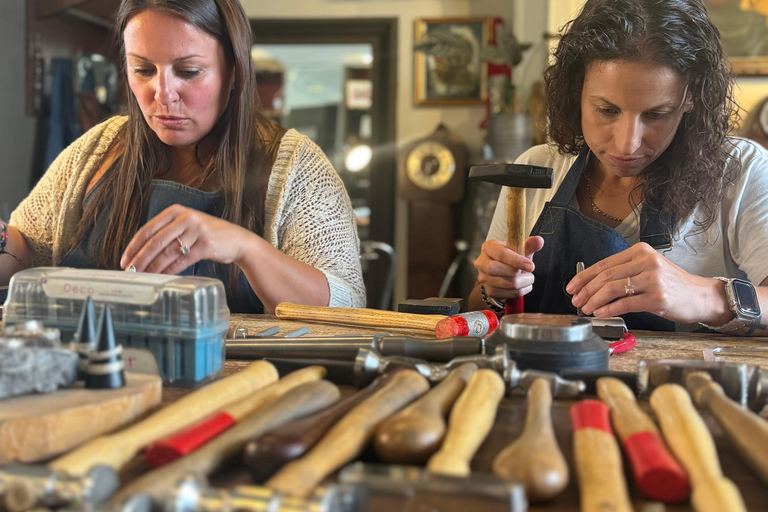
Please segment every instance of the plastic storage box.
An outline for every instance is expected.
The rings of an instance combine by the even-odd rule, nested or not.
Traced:
[[[117,342],[127,347],[148,348],[155,357],[164,382],[185,386],[194,386],[219,374],[223,367],[226,333],[229,326],[229,315],[224,288],[221,281],[210,278],[98,270],[88,270],[54,267],[39,267],[18,272],[11,279],[4,308],[5,325],[12,325],[38,319],[47,327],[60,329],[62,342],[70,342],[76,331],[84,301],[89,296],[93,298],[97,316],[106,303],[110,306]]]

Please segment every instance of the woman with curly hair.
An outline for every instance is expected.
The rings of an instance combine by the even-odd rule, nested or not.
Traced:
[[[554,144],[533,147],[516,162],[554,168],[554,188],[526,190],[526,254],[517,254],[505,247],[506,217],[503,191],[485,244],[475,264],[480,276],[469,300],[473,307],[525,295],[526,310],[554,313],[574,313],[579,306],[584,314],[598,317],[623,316],[630,327],[660,330],[689,330],[703,327],[738,334],[765,334],[768,312],[768,153],[756,143],[729,135],[736,125],[737,106],[733,98],[733,79],[716,29],[700,0],[588,0],[579,15],[567,25],[545,76],[550,134]],[[587,269],[576,275],[576,262],[583,262]]]

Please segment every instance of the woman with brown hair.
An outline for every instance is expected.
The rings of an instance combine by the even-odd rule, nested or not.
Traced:
[[[359,245],[352,208],[342,182],[321,150],[306,137],[273,124],[258,111],[251,57],[251,28],[238,0],[122,0],[116,24],[129,93],[127,116],[115,116],[92,129],[60,155],[26,200],[13,212],[2,249],[14,258],[0,258],[0,284],[7,283],[11,274],[24,266],[53,265],[216,277],[226,282],[232,312],[272,312],[279,302],[354,307],[364,307],[365,295],[358,255]]]
[[[536,146],[522,155],[517,162],[554,168],[554,185],[551,190],[531,190],[526,194],[528,239],[524,256],[505,248],[506,217],[503,201],[499,202],[488,237],[475,264],[480,276],[469,302],[476,308],[487,302],[526,295],[525,310],[574,314],[577,307],[598,317],[623,316],[630,327],[663,330],[706,328],[739,334],[765,334],[768,311],[768,157],[765,150],[753,142],[728,135],[735,126],[737,108],[732,95],[733,79],[715,26],[710,21],[701,0],[588,0],[579,15],[567,25],[545,75],[552,146]],[[587,269],[576,275],[576,262],[583,262]]]

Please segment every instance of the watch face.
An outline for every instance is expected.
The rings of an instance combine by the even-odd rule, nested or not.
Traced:
[[[732,282],[732,288],[736,305],[740,313],[745,316],[754,318],[759,317],[761,313],[759,303],[753,285],[745,280],[735,279]]]
[[[448,184],[456,169],[456,163],[452,152],[444,145],[436,141],[424,141],[413,148],[408,155],[406,162],[406,172],[409,179],[417,186],[426,190],[436,190]]]

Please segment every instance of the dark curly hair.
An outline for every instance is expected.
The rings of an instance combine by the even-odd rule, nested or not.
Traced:
[[[647,206],[666,210],[677,223],[692,213],[697,204],[701,202],[703,217],[696,219],[696,232],[703,232],[715,222],[723,192],[723,183],[730,181],[740,170],[740,164],[727,150],[727,136],[738,124],[738,107],[733,96],[733,76],[726,60],[717,29],[708,18],[706,9],[700,0],[588,0],[579,15],[564,27],[564,34],[553,54],[554,62],[545,72],[546,93],[550,136],[562,154],[578,154],[585,146],[581,125],[581,96],[587,65],[594,61],[620,60],[652,63],[673,69],[687,80],[688,94],[694,104],[692,110],[684,115],[672,142],[665,152],[643,172],[642,199]]]

